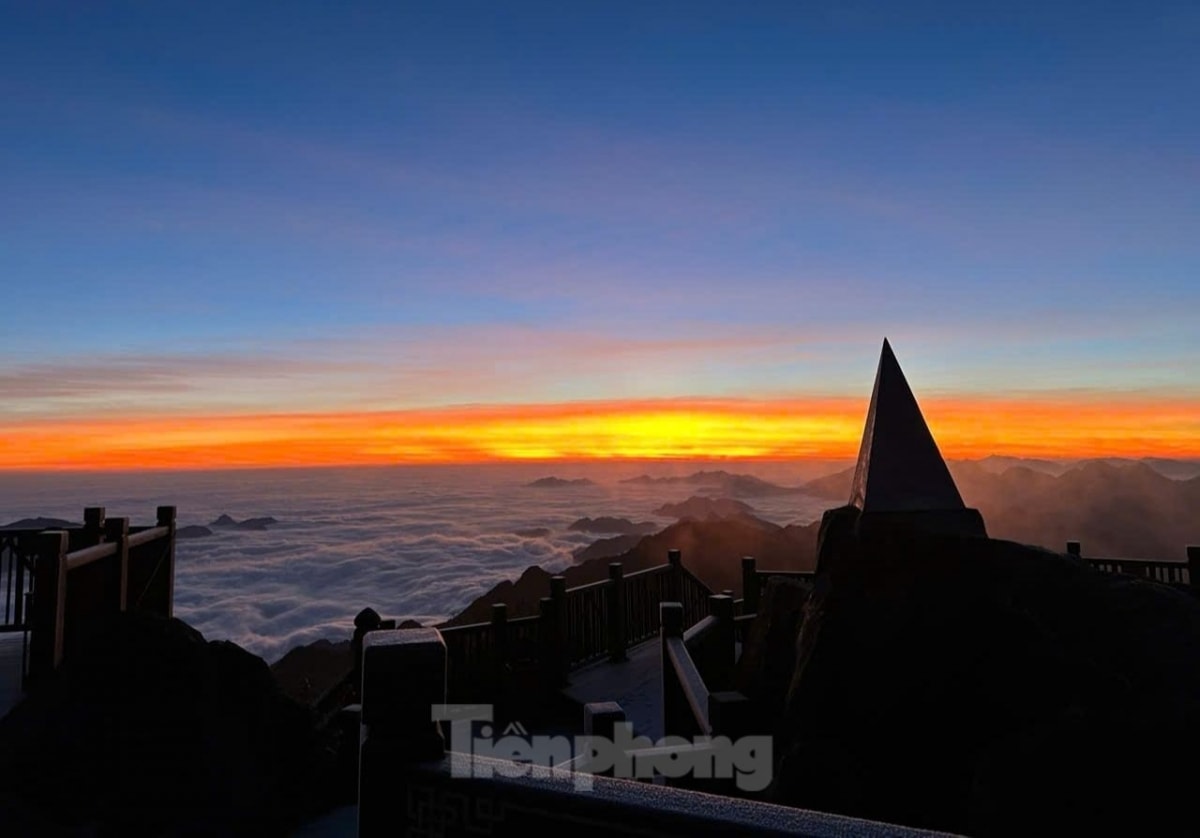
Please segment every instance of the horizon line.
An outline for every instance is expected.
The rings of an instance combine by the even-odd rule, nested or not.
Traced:
[[[638,400],[485,405],[407,410],[306,413],[172,414],[44,420],[0,418],[0,431],[11,443],[0,451],[0,471],[53,471],[176,470],[373,465],[468,464],[511,462],[725,461],[774,462],[855,459],[864,428],[867,404],[862,398],[836,397],[765,399],[700,397]],[[1200,398],[1080,400],[1069,396],[1015,399],[934,396],[921,400],[923,412],[942,453],[947,459],[977,459],[989,455],[1060,459],[1115,457],[1200,458]]]

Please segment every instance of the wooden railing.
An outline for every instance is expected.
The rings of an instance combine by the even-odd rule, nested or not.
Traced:
[[[105,519],[103,507],[89,508],[85,514],[85,526],[74,530],[47,530],[34,535],[33,591],[28,615],[29,649],[26,680],[31,686],[52,673],[102,622],[121,612],[132,611],[173,616],[175,536],[175,506],[160,506],[155,525],[130,527],[127,518]]]
[[[437,629],[410,629],[365,636],[363,655],[364,700],[357,715],[359,751],[357,823],[359,838],[416,834],[460,838],[476,835],[568,834],[576,838],[600,838],[615,834],[634,834],[649,838],[671,838],[682,835],[710,838],[727,835],[832,838],[848,835],[911,838],[935,833],[733,797],[720,798],[685,787],[631,781],[626,773],[610,776],[544,762],[547,747],[530,747],[534,762],[501,759],[478,751],[470,729],[464,741],[433,718],[461,719],[446,693],[446,636]],[[672,628],[665,645],[690,681],[700,681],[683,636]],[[682,616],[682,602],[665,605],[664,621],[674,628]],[[766,750],[764,767],[769,778],[770,752]],[[708,711],[709,726],[721,715]]]
[[[0,593],[3,597],[3,605],[0,609],[0,633],[26,631],[29,602],[33,588],[33,570],[36,553],[34,539],[40,530],[7,530],[0,532]]]
[[[681,602],[661,603],[662,683],[663,727],[665,737],[725,736],[736,737],[745,734],[749,720],[749,701],[743,694],[732,690],[736,656],[732,599],[726,595],[712,595],[709,599],[711,614],[685,630],[685,613]]]
[[[1129,575],[1165,584],[1188,588],[1196,593],[1200,593],[1200,546],[1188,545],[1185,549],[1186,561],[1180,561],[1095,557],[1083,556],[1080,541],[1067,541],[1067,554],[1077,557],[1092,567],[1103,572]]]
[[[491,621],[439,628],[447,648],[449,693],[454,701],[477,701],[500,693],[515,669],[536,670],[548,684],[564,685],[571,670],[602,659],[623,660],[629,647],[652,638],[660,632],[659,605],[665,601],[680,602],[689,624],[708,616],[710,589],[683,565],[680,550],[669,550],[666,564],[624,575],[622,563],[610,563],[609,578],[567,589],[563,575],[551,577],[548,596],[541,599],[538,615],[509,620],[504,604],[493,605]]]

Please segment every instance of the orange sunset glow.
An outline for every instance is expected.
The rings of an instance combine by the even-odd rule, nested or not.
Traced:
[[[2,429],[6,443],[0,450],[0,469],[160,469],[627,459],[718,459],[773,460],[852,457],[856,455],[867,405],[861,398],[812,398],[770,401],[700,399],[471,407],[413,411],[207,416],[10,422]],[[1101,397],[1024,399],[924,398],[921,404],[945,457],[972,458],[995,454],[1050,457],[1137,456],[1190,457],[1200,455],[1200,399],[1125,400]]]

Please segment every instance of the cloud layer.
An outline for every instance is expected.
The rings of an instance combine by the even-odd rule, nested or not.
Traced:
[[[127,514],[135,525],[149,520],[157,504],[176,503],[180,525],[206,524],[225,512],[237,519],[270,515],[280,521],[265,532],[214,528],[213,536],[178,542],[175,612],[211,639],[230,639],[272,661],[295,645],[323,638],[348,639],[355,613],[368,605],[387,617],[435,621],[448,618],[500,581],[514,579],[531,564],[555,571],[571,564],[571,551],[599,537],[566,529],[581,516],[613,515],[670,523],[651,514],[660,503],[685,498],[691,488],[621,484],[614,478],[637,476],[637,469],[613,472],[600,466],[548,472],[541,467],[344,469],[141,475],[53,476],[0,480],[0,523],[36,514],[79,520],[84,505],[104,505],[110,518]],[[814,520],[827,503],[804,495],[753,502],[762,517],[784,523]],[[527,482],[550,473],[597,478],[598,485],[555,489],[529,488]],[[523,537],[516,532],[533,528],[549,529],[546,537]]]

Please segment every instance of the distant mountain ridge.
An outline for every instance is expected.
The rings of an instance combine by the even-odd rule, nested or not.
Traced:
[[[554,476],[548,476],[529,482],[526,486],[532,488],[555,488],[575,486],[588,486],[595,485],[593,481],[587,478],[567,479],[561,478]]]
[[[697,519],[742,516],[754,516],[755,510],[751,506],[743,502],[727,497],[693,496],[682,502],[665,504],[655,510],[654,514],[678,519],[691,518]]]
[[[638,535],[649,534],[659,529],[660,525],[653,522],[634,522],[628,519],[609,516],[602,516],[595,518],[585,517],[576,520],[568,526],[567,530],[597,534]]]
[[[803,487],[788,487],[779,485],[752,475],[732,473],[722,470],[703,470],[684,476],[652,477],[646,474],[618,481],[625,484],[656,485],[676,485],[680,484],[710,488],[720,494],[741,497],[768,497],[804,493]]]
[[[755,555],[761,568],[779,570],[815,570],[818,523],[782,526],[747,515],[700,519],[683,519],[652,535],[643,536],[633,547],[619,554],[601,556],[566,569],[563,573],[568,588],[608,579],[609,562],[620,561],[626,574],[664,564],[669,549],[680,549],[684,566],[714,590],[732,589],[737,597],[741,595],[741,567],[738,556]],[[516,581],[499,583],[442,626],[464,625],[490,620],[492,603],[507,603],[510,618],[536,614],[540,598],[547,596],[551,573],[532,565]]]
[[[1069,540],[1080,540],[1084,555],[1099,556],[1183,560],[1185,545],[1200,543],[1200,476],[1184,480],[1167,477],[1144,461],[1130,460],[1119,466],[1103,460],[1087,460],[1056,475],[1018,464],[995,472],[979,461],[951,461],[947,463],[966,504],[981,510],[990,536],[1062,551]],[[848,469],[804,484],[807,492],[840,504],[848,502],[854,469]]]

